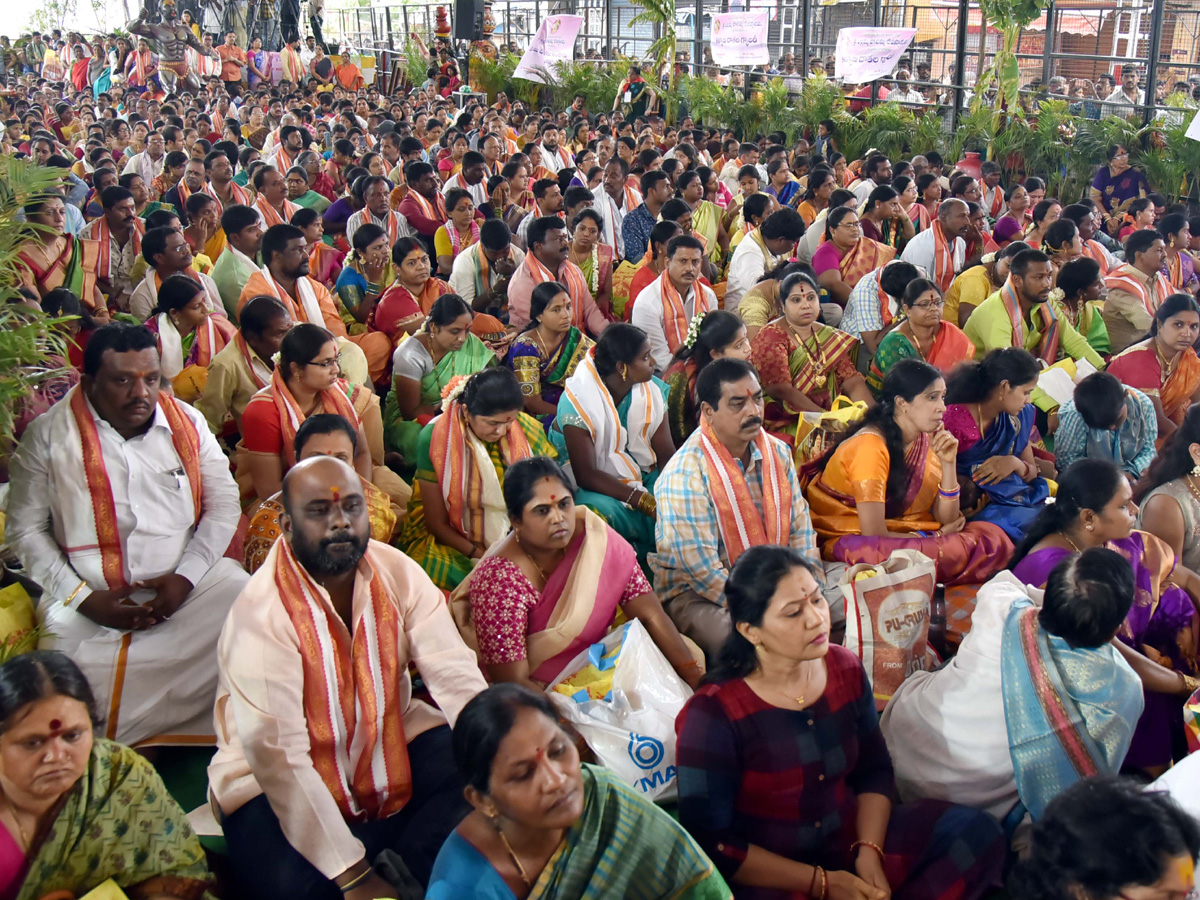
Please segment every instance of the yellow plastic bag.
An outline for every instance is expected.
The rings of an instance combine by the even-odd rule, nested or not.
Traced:
[[[81,900],[129,900],[124,891],[111,878],[96,887],[81,898]]]
[[[35,604],[23,585],[17,582],[0,590],[0,645],[10,656],[35,649],[35,642],[25,648],[20,645],[24,642],[28,641],[36,626]]]

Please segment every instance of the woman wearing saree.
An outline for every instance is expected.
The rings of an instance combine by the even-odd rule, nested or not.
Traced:
[[[716,310],[693,318],[688,337],[676,352],[672,361],[663,376],[669,387],[667,402],[667,416],[674,444],[678,448],[699,425],[699,406],[696,394],[696,384],[699,374],[712,360],[729,357],[749,361],[752,350],[746,327],[735,314],[722,310]]]
[[[1200,289],[1200,280],[1197,276],[1194,261],[1188,250],[1191,240],[1190,227],[1188,217],[1182,213],[1173,213],[1163,217],[1158,224],[1158,231],[1164,241],[1166,253],[1166,260],[1163,270],[1174,290],[1195,296]]]
[[[937,582],[944,584],[981,584],[1004,567],[1012,551],[1012,543],[999,526],[982,522],[967,523],[961,511],[957,468],[958,442],[944,427],[945,380],[938,370],[924,361],[908,359],[895,364],[884,379],[878,402],[829,455],[805,466],[806,495],[824,558],[851,564],[883,562],[897,549],[915,549],[937,561]]]
[[[1115,144],[1107,148],[1108,164],[1099,168],[1089,191],[1090,198],[1099,205],[1109,224],[1110,232],[1114,231],[1133,201],[1147,196],[1151,191],[1144,175],[1139,170],[1131,168],[1129,151],[1124,145]]]
[[[505,470],[514,463],[532,456],[555,455],[539,422],[521,411],[523,398],[514,374],[503,367],[475,373],[448,386],[445,410],[422,428],[416,444],[414,488],[407,515],[395,545],[416,561],[439,588],[452,592],[471,571],[476,561],[511,528],[504,506],[503,482]]]
[[[867,379],[868,385],[875,394],[880,391],[887,372],[900,360],[910,358],[922,359],[934,366],[946,376],[962,361],[973,359],[976,348],[959,327],[942,318],[943,301],[940,289],[930,279],[918,278],[908,284],[900,298],[900,309],[903,315],[898,324],[884,335],[871,359]]]
[[[1200,359],[1193,347],[1200,334],[1200,305],[1188,294],[1173,294],[1166,298],[1155,313],[1148,338],[1129,347],[1111,360],[1107,370],[1128,386],[1135,388],[1150,397],[1158,416],[1159,446],[1181,424],[1189,406],[1200,399]]]
[[[474,315],[469,305],[458,295],[445,294],[434,302],[420,330],[401,341],[393,355],[393,389],[387,398],[383,414],[386,446],[401,453],[407,466],[412,467],[417,463],[417,443],[423,427],[442,411],[442,391],[455,376],[467,376],[496,363],[496,354],[470,331]]]
[[[820,286],[826,290],[834,302],[844,307],[852,290],[862,276],[881,267],[895,257],[896,250],[863,236],[858,214],[852,207],[841,206],[831,211],[826,218],[825,240],[813,255],[812,266]]]
[[[1033,208],[1031,221],[1024,234],[1024,240],[1032,249],[1041,249],[1042,242],[1048,229],[1061,217],[1063,206],[1058,200],[1048,199],[1040,202]]]
[[[1032,204],[1026,187],[1020,184],[1012,183],[1004,195],[1006,214],[996,221],[993,227],[994,232],[1002,222],[1011,223],[1017,226],[1019,234],[1023,234],[1030,223],[1029,212]]]
[[[608,318],[612,317],[611,308],[613,289],[614,249],[600,242],[604,221],[600,214],[592,207],[586,207],[575,215],[571,223],[571,237],[568,247],[568,260],[579,267],[589,291],[601,312]]]
[[[156,770],[143,756],[128,747],[94,736],[99,717],[91,687],[74,662],[60,652],[38,651],[15,656],[0,667],[0,721],[4,722],[0,740],[4,746],[4,802],[0,823],[0,895],[18,900],[58,897],[82,897],[111,878],[130,900],[212,900],[214,881],[207,868],[203,850],[184,813],[165,788]]]
[[[447,190],[445,197],[445,202],[448,218],[437,230],[434,236],[434,242],[439,276],[450,278],[454,260],[459,254],[479,241],[480,227],[475,218],[475,206],[469,192],[462,188],[457,187]]]
[[[1200,577],[1178,564],[1175,554],[1164,541],[1148,533],[1134,530],[1138,510],[1132,499],[1132,489],[1120,469],[1110,461],[1085,459],[1073,464],[1059,479],[1055,502],[1046,506],[1013,557],[1010,568],[1019,580],[1033,587],[1043,587],[1051,570],[1063,559],[1093,547],[1104,546],[1126,557],[1133,570],[1136,591],[1133,604],[1117,636],[1117,647],[1142,679],[1145,707],[1137,726],[1124,764],[1155,774],[1172,762],[1172,739],[1181,738],[1183,726],[1182,703],[1199,687],[1197,649],[1200,639],[1200,617],[1197,613]]]
[[[203,393],[207,380],[207,368],[213,357],[236,337],[237,329],[223,314],[217,316],[211,312],[205,287],[190,276],[176,274],[165,279],[159,289],[157,306],[146,324],[158,337],[162,374],[171,384],[175,395],[185,402],[194,403]]]
[[[799,182],[793,175],[785,158],[774,160],[767,166],[767,183],[764,191],[770,196],[774,197],[780,208],[787,207],[794,208],[802,191]]]
[[[336,299],[339,315],[351,335],[364,334],[368,331],[368,325],[375,320],[376,308],[386,288],[394,280],[387,232],[380,226],[368,221],[354,232],[352,252],[345,258],[343,267],[337,279],[332,295]]]
[[[435,301],[441,296],[451,293],[445,282],[431,276],[430,258],[424,245],[415,236],[398,239],[391,249],[391,259],[396,279],[383,293],[375,305],[371,327],[388,335],[395,343],[420,330]]]
[[[719,267],[728,251],[730,237],[722,221],[724,210],[713,200],[719,181],[714,171],[705,165],[693,170],[686,171],[679,177],[678,185],[681,198],[692,207],[692,228],[704,241],[708,251],[708,259]]]
[[[66,288],[77,297],[99,325],[105,324],[109,317],[104,299],[98,288],[96,274],[100,256],[100,246],[98,242],[65,233],[65,205],[62,196],[50,195],[25,206],[26,219],[30,224],[43,226],[34,230],[17,254],[22,282],[43,298],[53,289]]]
[[[370,394],[365,388],[347,383],[340,378],[338,345],[329,331],[310,323],[302,323],[293,327],[281,344],[279,362],[273,370],[269,384],[253,396],[242,415],[242,437],[236,452],[236,475],[244,501],[251,501],[252,509],[281,490],[283,475],[296,463],[295,438],[298,429],[308,416],[321,412],[340,415],[355,426],[359,434],[354,466],[359,475],[369,480],[373,473],[368,439],[358,408],[363,406],[359,395]]]
[[[898,254],[915,234],[915,226],[911,219],[903,213],[897,190],[885,184],[872,189],[860,212],[860,224],[864,237],[891,248]]]
[[[764,412],[764,428],[789,444],[794,443],[797,425],[803,412],[830,411],[835,398],[843,393],[853,401],[874,402],[863,375],[856,368],[854,358],[859,341],[846,333],[819,323],[820,303],[817,287],[807,274],[795,273],[785,279],[779,292],[783,300],[783,315],[769,323],[758,332],[751,343],[750,360],[758,371],[760,382],[768,399]]]
[[[926,214],[931,222],[936,219],[938,210],[942,197],[942,186],[939,177],[935,174],[926,172],[918,176],[916,180],[918,192],[918,203],[925,208]]]
[[[1067,320],[1076,331],[1084,336],[1095,351],[1103,356],[1107,356],[1111,348],[1107,327],[1103,319],[1103,307],[1107,289],[1101,265],[1091,258],[1084,256],[1068,262],[1058,270],[1056,291],[1051,291],[1051,299],[1060,294],[1059,305]]]
[[[783,299],[781,295],[781,284],[787,277],[795,272],[808,270],[801,264],[785,259],[767,273],[748,291],[744,294],[739,302],[736,314],[741,318],[746,327],[748,339],[752,341],[759,331],[770,322],[783,314]]]
[[[474,809],[447,839],[436,860],[425,897],[429,900],[519,900],[590,900],[601,897],[671,898],[675,900],[732,900],[728,886],[685,829],[637,791],[604,768],[581,764],[572,738],[560,726],[558,713],[545,695],[516,684],[498,684],[487,689],[466,704],[454,727],[454,758],[467,785],[466,796]],[[561,801],[547,808],[547,793],[561,794]],[[527,775],[516,779],[510,774],[518,768]]]
[[[899,198],[902,212],[907,216],[913,224],[916,234],[932,226],[933,218],[930,214],[928,208],[919,201],[919,192],[916,182],[912,177],[905,175],[894,177],[892,184],[893,189],[897,191]]]
[[[1049,494],[1049,486],[1039,473],[1032,449],[1035,409],[1030,402],[1041,369],[1028,351],[1016,347],[992,350],[980,362],[966,362],[949,377],[944,427],[958,440],[957,468],[962,496],[960,506],[969,521],[992,522],[1002,528],[1014,543],[1019,542],[1041,510]]]
[[[547,430],[553,425],[566,380],[573,374],[581,359],[594,345],[594,341],[572,324],[570,297],[564,285],[553,280],[536,286],[531,294],[529,327],[514,339],[505,362],[515,373],[523,394],[525,412],[537,418]]]
[[[828,208],[830,196],[837,187],[837,180],[832,170],[822,165],[814,168],[807,177],[807,186],[796,208],[803,220],[806,228],[811,226],[815,221],[820,213]]]
[[[519,682],[542,691],[581,650],[603,639],[620,619],[638,619],[680,677],[694,689],[704,672],[650,588],[631,545],[588,508],[575,505],[573,491],[561,469],[551,460],[536,456],[511,466],[504,476],[506,505],[513,531],[493,545],[451,597],[451,611],[468,645],[475,648],[491,682]]]
[[[302,230],[304,234],[310,269],[309,276],[324,285],[339,302],[339,311],[345,323],[345,312],[337,288],[337,283],[346,259],[346,254],[323,241],[324,230],[322,217],[316,208],[302,208],[293,215],[291,223]],[[348,330],[358,324],[357,319],[353,322],[347,322]]]
[[[318,413],[306,418],[297,430],[294,441],[295,456],[298,462],[320,456],[331,456],[353,467],[359,440],[357,428],[341,415]],[[252,574],[260,568],[271,548],[282,533],[280,517],[285,512],[280,492],[264,501],[251,518],[245,537],[243,562],[248,573]],[[386,543],[391,543],[399,512],[388,494],[360,476],[370,525],[370,539]]]
[[[649,341],[640,329],[625,323],[616,323],[605,330],[594,348],[587,352],[565,384],[549,439],[579,488],[576,500],[596,512],[634,547],[641,561],[653,550],[656,507],[652,491],[661,469],[675,452],[665,414],[666,385],[654,376],[654,365]]]

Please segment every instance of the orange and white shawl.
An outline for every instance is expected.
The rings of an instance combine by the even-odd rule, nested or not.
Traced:
[[[658,278],[660,299],[663,311],[663,325],[668,347],[673,354],[686,341],[690,320],[686,314],[682,297],[671,281],[668,274],[665,270]],[[716,298],[698,280],[693,286],[694,308],[692,318],[704,314],[716,308]]]
[[[463,405],[455,399],[432,424],[430,456],[451,525],[469,540],[486,548],[507,534],[511,527],[499,477],[487,447],[470,428]],[[518,420],[514,419],[499,443],[501,455],[507,466],[532,456],[531,448]]]
[[[1133,269],[1130,265],[1126,264],[1108,274],[1104,281],[1108,289],[1124,291],[1139,299],[1149,315],[1153,316],[1164,299],[1172,293],[1170,283],[1160,270],[1154,274],[1156,297],[1152,298],[1140,273]]]
[[[772,439],[763,428],[753,442],[760,455],[762,471],[762,514],[761,518],[742,471],[726,448],[715,435],[710,424],[702,418],[700,424],[700,442],[704,460],[702,475],[716,511],[719,531],[731,566],[749,547],[766,544],[787,546],[790,542],[793,497],[786,467],[771,445]]]
[[[948,291],[955,278],[954,257],[952,244],[946,237],[940,221],[934,220],[932,227],[934,238],[934,272],[929,273],[944,295]]]
[[[565,381],[564,392],[582,420],[594,443],[596,466],[630,486],[641,485],[643,473],[653,470],[658,463],[651,441],[665,416],[665,403],[662,393],[652,381],[633,385],[626,424],[622,424],[616,405],[595,366],[595,346],[578,363],[575,372]]]
[[[401,810],[412,796],[412,778],[404,727],[403,671],[397,652],[400,630],[399,603],[389,592],[376,566],[371,565],[370,600],[357,612],[350,632],[323,590],[317,587],[295,558],[288,541],[277,542],[274,577],[279,596],[296,633],[302,661],[304,706],[312,764],[347,821],[371,821],[386,818]]]
[[[106,218],[102,215],[90,225],[90,238],[99,242],[99,253],[96,270],[96,276],[101,279],[111,280],[112,266],[112,234]],[[145,230],[144,220],[135,217],[132,236],[133,246],[133,253],[136,257],[141,255],[141,240]]]
[[[294,84],[299,84],[305,79],[306,75],[304,64],[299,53],[293,50],[285,44],[280,54],[282,66],[282,78]]]
[[[288,293],[276,282],[267,266],[262,266],[260,270],[271,292],[288,310],[294,321],[303,321],[324,327],[324,317],[314,289],[308,276],[301,276],[296,279],[296,289],[299,300],[298,309],[296,303]]]
[[[259,393],[268,391],[280,418],[286,467],[290,469],[296,462],[294,445],[296,433],[306,417],[284,381],[281,371],[281,367],[277,366],[272,373],[269,386]],[[346,392],[347,384],[339,380],[335,387],[321,392],[322,409],[323,413],[340,415],[356,428],[360,423],[360,418]]]
[[[445,207],[444,200],[440,194],[436,194],[432,202],[415,190],[410,190],[407,195],[417,204],[424,218],[434,219],[443,222],[449,217]]]
[[[629,213],[636,209],[642,202],[642,196],[640,192],[632,186],[627,179],[623,187],[625,202],[624,212]]]
[[[268,368],[250,348],[239,330],[232,339],[237,346],[258,389],[266,388],[272,377],[272,370]]]
[[[982,199],[982,205],[987,216],[994,221],[1000,217],[1000,214],[1004,207],[1004,190],[999,186],[992,188],[984,188]]]
[[[1083,254],[1097,263],[1100,267],[1100,275],[1105,276],[1111,271],[1110,266],[1110,257],[1106,250],[1098,241],[1093,240],[1083,241]]]
[[[238,205],[244,205],[248,206],[252,204],[252,199],[250,194],[247,190],[236,183],[231,181],[229,184],[233,204]],[[207,182],[203,188],[204,192],[208,194],[216,200],[223,212],[226,207],[224,203],[218,195],[210,182]]]
[[[116,589],[126,584],[122,539],[119,531],[115,497],[105,464],[96,419],[88,405],[83,389],[76,385],[67,396],[67,414],[60,414],[54,424],[52,446],[80,446],[83,470],[59,471],[59,483],[65,507],[77,513],[61,520],[63,550],[69,558],[79,555],[95,560],[93,552],[98,550],[102,577],[108,589]],[[203,488],[200,460],[200,437],[195,425],[171,395],[163,393],[158,396],[158,405],[170,428],[172,442],[187,478],[194,507],[195,522],[199,521],[203,507]],[[95,566],[72,558],[72,564],[94,589],[101,589],[87,570]]]
[[[286,176],[287,172],[295,165],[295,160],[298,155],[291,154],[283,144],[280,143],[273,158],[273,167],[282,174]]]
[[[285,197],[283,202],[284,214],[282,215],[272,207],[263,195],[259,194],[255,199],[254,206],[259,213],[268,228],[280,224],[289,224],[292,217],[301,207],[289,200]]]
[[[150,50],[144,51],[135,51],[134,56],[135,65],[134,68],[137,86],[147,87],[148,79],[147,73],[153,61],[153,56]]]
[[[531,249],[525,255],[523,264],[536,285],[551,281],[560,281],[565,285],[571,299],[572,317],[572,325],[586,332],[587,328],[586,310],[593,300],[582,272],[578,266],[568,260],[564,264],[557,276],[535,257]]]
[[[227,345],[238,331],[224,316],[215,316],[210,314],[196,327],[193,349],[196,355],[194,364],[206,368],[216,354]],[[181,335],[167,313],[160,313],[156,319],[162,373],[169,380],[175,379],[183,370],[192,352],[184,350]]]

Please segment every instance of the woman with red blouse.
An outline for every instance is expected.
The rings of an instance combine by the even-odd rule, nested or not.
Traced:
[[[975,900],[999,884],[1007,846],[1000,825],[986,813],[941,801],[925,800],[893,807],[893,766],[880,728],[871,684],[855,653],[829,643],[830,612],[810,563],[794,548],[759,545],[746,551],[735,564],[724,591],[734,629],[708,682],[687,703],[676,722],[680,820],[714,862],[741,900],[778,900],[807,897],[824,900]]]

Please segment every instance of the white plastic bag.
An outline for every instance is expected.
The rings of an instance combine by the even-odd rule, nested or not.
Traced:
[[[546,691],[565,719],[581,734],[600,762],[652,801],[673,799],[677,793],[674,720],[693,691],[680,679],[639,621],[633,620],[610,633],[599,643],[576,655]],[[611,690],[604,699],[588,699],[585,691],[579,699],[560,693],[554,687],[604,656],[610,656],[618,646]]]

